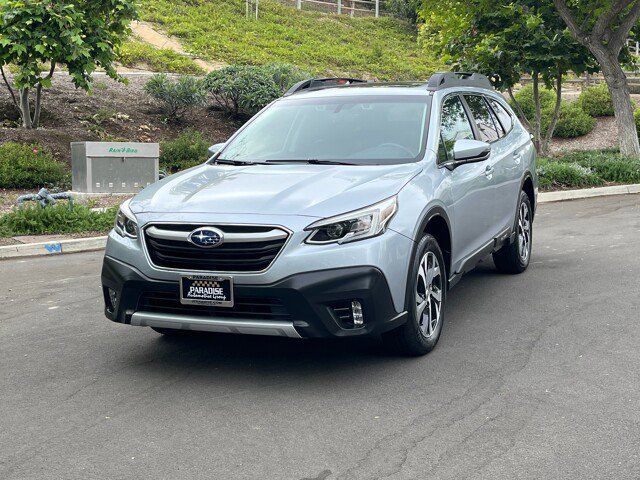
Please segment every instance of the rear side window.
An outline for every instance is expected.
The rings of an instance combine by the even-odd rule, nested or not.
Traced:
[[[446,99],[442,107],[441,126],[441,135],[440,144],[438,150],[438,161],[443,162],[448,160],[453,160],[453,146],[456,140],[465,139],[474,139],[473,131],[469,120],[460,97],[456,95]]]
[[[465,95],[465,99],[470,109],[480,135],[479,140],[490,143],[498,140],[499,136],[498,131],[495,125],[490,111],[484,97],[476,95]]]
[[[513,121],[511,116],[501,104],[497,101],[493,99],[490,99],[489,102],[505,132],[508,133],[511,129],[513,125]]]

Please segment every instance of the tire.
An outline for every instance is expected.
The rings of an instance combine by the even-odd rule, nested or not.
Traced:
[[[184,334],[183,330],[177,329],[166,328],[154,327],[150,327],[151,329],[160,334],[167,336],[176,336]]]
[[[383,335],[383,340],[386,346],[396,353],[411,356],[420,356],[428,353],[437,345],[443,326],[447,291],[447,273],[443,255],[436,239],[431,234],[426,234],[417,245],[416,252],[410,269],[407,293],[407,323]],[[435,267],[438,267],[437,274]]]
[[[493,259],[497,270],[502,273],[515,274],[520,274],[526,270],[530,262],[533,236],[532,208],[528,195],[521,190],[514,228],[516,236],[515,241],[508,245],[503,246],[501,249],[493,253]]]

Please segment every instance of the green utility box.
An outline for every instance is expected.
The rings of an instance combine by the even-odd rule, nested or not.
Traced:
[[[135,193],[159,179],[159,145],[155,143],[97,142],[75,142],[71,144],[72,164],[72,190],[76,192],[91,193]]]

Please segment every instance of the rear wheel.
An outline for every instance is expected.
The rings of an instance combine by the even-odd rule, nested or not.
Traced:
[[[423,355],[431,351],[435,346],[439,339],[444,319],[444,309],[446,297],[446,267],[442,252],[436,240],[432,235],[426,234],[419,243],[412,267],[408,292],[408,303],[407,308],[408,318],[405,324],[383,336],[384,343],[398,353],[415,356]]]
[[[532,245],[532,207],[528,196],[523,190],[520,194],[517,216],[514,230],[516,235],[515,241],[508,245],[506,245],[493,254],[494,263],[498,271],[503,273],[518,274],[524,272],[528,266],[530,261]]]

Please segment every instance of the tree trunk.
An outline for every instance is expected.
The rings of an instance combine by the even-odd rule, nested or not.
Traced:
[[[533,126],[533,133],[532,131],[534,137],[533,141],[535,148],[538,153],[541,153],[541,109],[539,91],[539,75],[537,71],[532,74],[533,86],[533,96],[535,111]]]
[[[618,131],[620,151],[623,155],[636,157],[640,157],[640,145],[634,119],[634,115],[626,76],[619,62],[617,56],[612,56],[604,52],[594,53],[601,67],[605,81],[611,94],[614,112],[616,120]]]
[[[33,118],[32,127],[36,129],[39,128],[41,112],[41,106],[42,88],[42,84],[39,83],[36,88],[35,109]]]
[[[548,156],[551,140],[553,136],[560,112],[561,103],[562,85],[562,73],[558,72],[556,79],[556,99],[555,103],[554,112],[549,125],[545,134],[544,138],[541,143],[541,149],[539,153],[544,156]]]
[[[19,94],[20,98],[20,110],[24,128],[29,129],[33,128],[32,124],[30,108],[29,99],[29,88],[24,88],[20,90]]]

